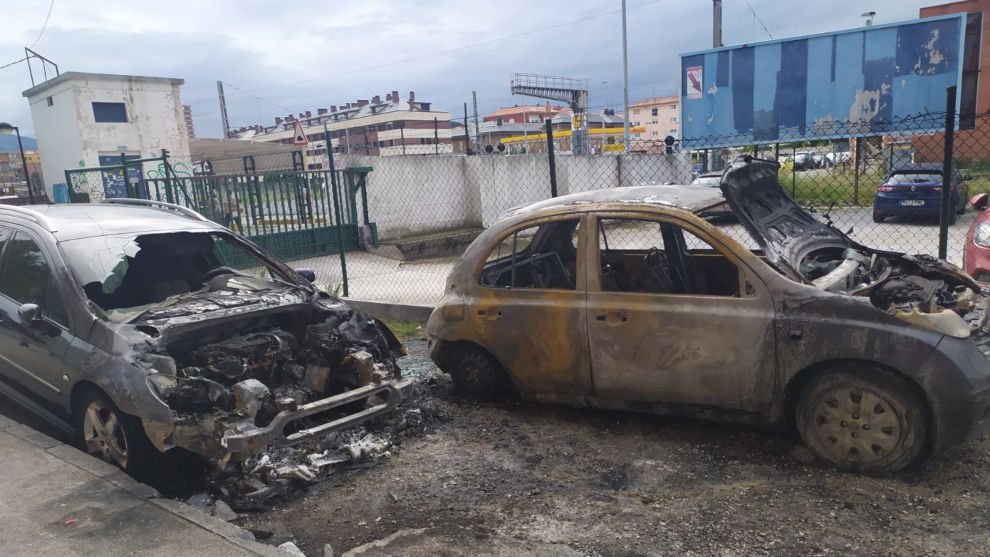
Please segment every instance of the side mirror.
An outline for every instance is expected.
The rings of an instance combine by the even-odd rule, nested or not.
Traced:
[[[312,269],[304,268],[296,269],[295,271],[310,282],[315,282],[316,278],[315,273]]]
[[[43,315],[41,309],[37,304],[25,303],[18,307],[18,314],[21,322],[27,325],[35,325],[43,321]]]
[[[969,201],[970,205],[975,209],[980,210],[986,210],[990,201],[987,193],[980,193],[980,194],[973,195]]]

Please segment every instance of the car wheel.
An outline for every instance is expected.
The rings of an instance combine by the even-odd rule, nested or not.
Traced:
[[[489,354],[474,346],[465,346],[459,348],[456,353],[452,355],[446,370],[451,376],[455,387],[458,392],[464,395],[483,400],[491,399],[499,390],[503,383],[504,376],[500,367]]]
[[[843,470],[855,470],[870,473],[888,473],[903,469],[918,459],[924,449],[928,424],[923,400],[904,379],[889,372],[884,372],[863,366],[852,366],[848,368],[823,373],[812,379],[800,396],[796,410],[796,424],[804,441],[813,453]]]
[[[139,476],[147,471],[156,450],[146,436],[138,418],[122,413],[107,396],[95,389],[84,392],[80,397],[75,416],[77,439],[79,447],[90,455],[117,466],[134,476]]]
[[[953,225],[956,223],[957,217],[957,213],[953,211],[949,213],[948,222],[949,225]]]
[[[874,209],[872,214],[873,220],[873,222],[877,223],[881,223],[883,222],[885,217],[881,214],[875,209]]]

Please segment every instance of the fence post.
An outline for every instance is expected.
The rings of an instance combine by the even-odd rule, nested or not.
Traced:
[[[938,258],[943,260],[947,259],[947,242],[949,221],[952,217],[956,208],[951,206],[952,162],[954,137],[956,94],[956,86],[950,86],[946,90],[945,139],[944,147],[941,196],[941,203],[938,254]]]
[[[791,194],[792,199],[795,199],[796,193],[796,146],[792,146],[792,196]]]
[[[176,197],[173,192],[173,184],[171,178],[170,165],[168,161],[168,153],[167,149],[163,148],[161,150],[161,155],[164,173],[165,189],[167,202],[171,203],[175,203]]]
[[[862,155],[862,149],[863,137],[857,137],[852,139],[856,144],[853,155],[852,153],[854,168],[854,205],[859,206],[859,189],[860,167]]]
[[[338,184],[332,148],[328,148],[327,151],[334,210],[334,216],[336,220],[337,237],[341,264],[342,290],[344,297],[348,297],[349,293],[347,276],[345,248],[344,246],[342,220],[338,194]],[[328,145],[332,145],[329,132],[325,132],[325,139]]]
[[[547,146],[548,150],[551,196],[555,198],[558,196],[555,163],[553,137],[552,122],[550,118],[546,118],[546,123]]]

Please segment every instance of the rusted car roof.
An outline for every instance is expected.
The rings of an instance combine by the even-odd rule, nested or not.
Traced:
[[[530,213],[545,209],[588,204],[613,203],[633,203],[678,208],[696,213],[700,213],[726,202],[719,190],[712,188],[699,188],[695,186],[675,185],[643,186],[620,187],[566,195],[512,208],[499,215],[499,220],[513,216]]]

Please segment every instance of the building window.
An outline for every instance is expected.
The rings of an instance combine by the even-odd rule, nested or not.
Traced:
[[[634,109],[633,113],[634,115],[638,115],[640,112],[640,110],[638,109]]]
[[[658,133],[657,131],[653,131],[652,134],[653,137],[658,137]]]
[[[676,134],[676,129],[670,129],[669,132],[671,134]]]
[[[671,117],[670,120],[671,123],[675,123],[677,122],[677,118],[675,117]]]
[[[125,103],[92,102],[92,106],[95,120],[98,123],[127,123],[127,117]]]
[[[395,144],[395,143],[394,139],[390,139],[392,140],[389,140],[389,146],[394,146]]]
[[[669,109],[672,110],[676,110],[676,105],[669,105]]]
[[[651,114],[653,116],[657,116],[658,114],[658,108],[654,107],[653,109],[652,107]]]
[[[53,98],[50,96],[49,95],[46,99],[47,106],[49,106],[49,107],[53,106]]]

